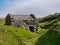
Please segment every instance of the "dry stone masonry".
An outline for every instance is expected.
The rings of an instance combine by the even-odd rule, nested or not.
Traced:
[[[37,19],[33,14],[27,15],[17,15],[9,14],[6,16],[5,23],[7,25],[11,25],[15,27],[21,28],[26,30],[34,32],[38,31],[39,27],[39,23]]]

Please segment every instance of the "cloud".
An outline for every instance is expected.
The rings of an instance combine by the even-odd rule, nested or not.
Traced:
[[[17,14],[29,14],[33,13],[34,14],[38,17],[43,17],[48,15],[49,14],[55,13],[56,12],[60,12],[60,0],[6,0],[5,3],[6,7],[5,5],[4,9],[0,10],[0,17],[5,17],[8,13]]]

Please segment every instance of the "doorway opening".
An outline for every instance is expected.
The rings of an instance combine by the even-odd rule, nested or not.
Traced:
[[[33,26],[29,26],[29,30],[32,32],[34,32],[34,27]]]

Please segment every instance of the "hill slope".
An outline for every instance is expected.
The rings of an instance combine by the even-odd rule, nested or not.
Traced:
[[[35,44],[36,45],[60,45],[60,19],[58,18],[56,19],[55,19],[50,22],[45,22],[40,24],[41,28],[48,29],[49,31],[44,35],[38,38],[38,39]]]
[[[24,30],[20,28],[16,28],[12,26],[10,26],[4,25],[5,21],[4,23],[4,19],[0,19],[0,45],[59,45],[60,43],[59,44],[60,40],[60,18],[56,18],[56,19],[49,21],[45,21],[47,22],[40,23],[41,31],[40,29],[39,34],[32,32],[30,32],[26,30]]]
[[[38,37],[43,35],[48,31],[43,31],[39,32],[41,33],[41,35],[33,32],[30,32],[26,30],[24,30],[20,28],[16,28],[12,26],[10,26],[4,25],[5,21],[4,23],[4,19],[0,19],[0,36],[1,34],[0,39],[0,44],[3,45],[34,45],[36,40],[38,39]],[[44,33],[43,34],[43,32],[44,32]]]
[[[38,34],[30,32],[27,31],[19,28],[11,27],[13,26],[8,26],[4,25],[4,20],[2,19],[0,19],[0,36],[1,34],[0,39],[0,44],[3,45],[23,45],[27,43],[28,41],[32,43],[34,38],[37,38],[35,37],[39,35]]]

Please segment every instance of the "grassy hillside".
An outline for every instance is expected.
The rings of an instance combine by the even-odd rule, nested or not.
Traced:
[[[42,31],[40,32],[41,33],[41,35],[38,34],[33,32],[30,32],[26,30],[24,30],[20,28],[16,28],[12,26],[7,26],[7,25],[4,25],[5,22],[4,19],[0,19],[0,34],[1,36],[0,36],[0,43],[1,45],[34,45],[35,42],[39,36],[41,36],[46,33],[45,32],[47,32],[47,31]],[[44,32],[44,33],[43,32]]]
[[[56,23],[60,22],[60,19],[57,18],[57,19],[55,19],[51,21],[50,22],[48,21],[48,22],[43,22],[43,23],[40,23],[41,30],[39,31],[39,34],[33,32],[30,32],[26,30],[24,30],[20,28],[16,28],[12,26],[7,26],[7,25],[4,25],[5,22],[4,19],[0,19],[0,45],[59,45],[60,44],[59,42],[60,42],[60,25]],[[57,28],[56,27],[57,27]],[[55,28],[56,28],[56,29]]]
[[[56,14],[52,14],[42,18],[38,18],[38,19],[40,23],[50,21],[54,20],[60,17],[60,13],[54,13]]]
[[[36,45],[60,45],[60,24],[58,24],[58,21],[60,23],[60,19],[56,18],[58,19],[53,20],[50,22],[45,22],[40,24],[41,28],[48,29],[49,31],[45,34],[43,36],[39,37],[35,44]]]
[[[35,36],[38,36],[38,34],[30,32],[27,31],[19,28],[11,27],[13,26],[8,26],[4,25],[4,20],[2,19],[0,19],[0,36],[1,34],[0,39],[0,44],[3,45],[19,45],[19,44],[23,45],[25,41],[26,42],[28,40],[30,40],[37,37]],[[34,40],[32,40],[32,41],[33,41]]]

